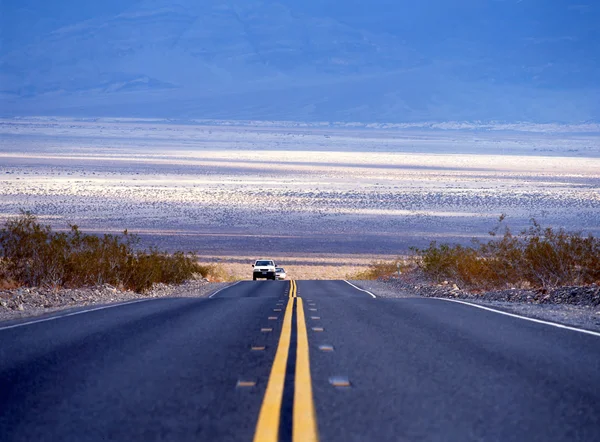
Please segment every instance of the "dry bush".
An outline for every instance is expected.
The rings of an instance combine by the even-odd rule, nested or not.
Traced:
[[[450,280],[471,288],[482,289],[504,288],[508,286],[549,288],[560,286],[593,284],[600,281],[600,240],[591,235],[585,236],[578,232],[570,233],[562,229],[543,228],[533,219],[532,226],[516,235],[506,228],[502,237],[493,239],[486,243],[475,242],[475,247],[438,245],[433,241],[427,249],[415,249],[419,258],[419,265],[428,276],[437,281]]]
[[[459,282],[464,285],[480,287],[482,279],[487,282],[492,278],[491,271],[486,261],[481,259],[476,250],[458,245],[453,247],[445,244],[439,246],[433,241],[428,248],[422,250],[416,249],[420,256],[420,266],[424,271],[426,275],[439,282],[443,280],[451,280]]]
[[[100,237],[83,233],[73,224],[68,232],[53,232],[50,226],[40,224],[30,212],[23,212],[20,216],[5,222],[4,228],[0,232],[0,255],[4,279],[28,286],[66,286],[71,287],[91,285],[108,284],[140,292],[150,289],[154,283],[180,283],[202,272],[195,255],[178,252],[171,254],[162,253],[156,249],[142,250],[136,249],[140,239],[126,231],[119,235],[104,235]]]
[[[4,259],[0,259],[0,290],[9,290],[17,288],[21,285],[18,282],[12,279],[8,276],[6,267],[7,263]]]

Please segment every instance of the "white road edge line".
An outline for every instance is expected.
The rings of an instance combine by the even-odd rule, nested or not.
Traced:
[[[67,317],[91,312],[100,310],[122,306],[137,303],[149,301],[154,299],[140,299],[142,300],[137,300],[115,304],[108,305],[100,307],[90,309],[80,310],[79,311],[52,317],[35,320],[12,325],[8,326],[0,327],[0,331],[15,328],[34,324],[44,322],[50,321]]]
[[[445,301],[458,303],[467,305],[481,309],[512,317],[547,325],[578,332],[600,337],[600,333],[588,330],[573,327],[551,322],[528,317],[506,312],[483,306],[463,301],[451,299],[434,297],[430,299],[435,299]]]
[[[236,283],[229,285],[226,286],[222,288],[211,294],[208,298],[212,298],[216,295],[222,291],[230,288],[238,284],[243,281],[237,281]]]
[[[343,281],[345,282],[353,287],[358,290],[364,292],[368,294],[374,298],[376,298],[376,296],[372,293],[371,292],[360,288],[346,280]]]

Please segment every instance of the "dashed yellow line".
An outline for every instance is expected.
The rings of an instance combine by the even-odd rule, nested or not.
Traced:
[[[318,437],[316,420],[316,416],[312,391],[312,383],[310,371],[310,366],[308,340],[305,317],[302,298],[298,298],[297,303],[297,346],[295,376],[295,381],[293,413],[293,430],[292,428],[293,441],[312,442],[318,441]]]
[[[279,342],[260,411],[254,438],[254,442],[277,442],[279,429],[281,406],[284,388],[285,375],[291,338],[291,332],[293,305],[294,300],[290,298],[287,305],[283,321],[283,325]]]

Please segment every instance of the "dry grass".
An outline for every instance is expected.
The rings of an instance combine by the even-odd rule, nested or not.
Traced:
[[[96,236],[83,233],[73,224],[68,232],[53,232],[50,226],[38,223],[36,217],[25,211],[20,216],[6,221],[4,227],[0,232],[0,278],[7,284],[33,286],[72,287],[105,284],[141,292],[150,289],[154,283],[179,283],[209,271],[199,265],[195,255],[178,252],[171,254],[162,253],[156,249],[142,250],[137,249],[138,238],[126,231],[119,235]]]
[[[230,282],[235,281],[240,279],[233,274],[227,267],[221,264],[215,263],[198,263],[201,270],[202,275],[207,279],[212,282]]]
[[[373,259],[372,255],[356,255],[332,254],[327,256],[319,255],[289,255],[269,256],[279,265],[285,268],[289,279],[301,280],[306,279],[318,279],[322,280],[337,279],[346,279],[366,270]],[[261,257],[253,256],[223,256],[217,257],[203,256],[200,258],[202,263],[221,266],[232,279],[239,280],[251,279],[252,273],[252,265],[256,259]]]
[[[367,268],[352,275],[351,275],[349,279],[364,280],[368,280],[387,279],[394,275],[398,275],[398,272],[402,273],[406,273],[414,269],[415,265],[412,259],[405,257],[400,257],[390,261],[380,260],[371,262]]]

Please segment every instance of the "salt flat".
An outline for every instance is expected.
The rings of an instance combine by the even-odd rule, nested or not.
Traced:
[[[251,125],[96,119],[80,120],[39,118],[0,120],[0,218],[10,217],[24,208],[60,229],[72,222],[89,231],[119,231],[126,228],[142,236],[144,243],[165,248],[195,250],[204,255],[266,255],[286,256],[369,255],[381,257],[406,253],[410,246],[425,246],[430,240],[467,242],[474,237],[484,238],[502,212],[515,230],[523,228],[532,216],[547,225],[600,234],[600,136],[594,133],[557,131],[434,130],[422,128],[352,128],[329,125],[304,126],[287,124]]]

